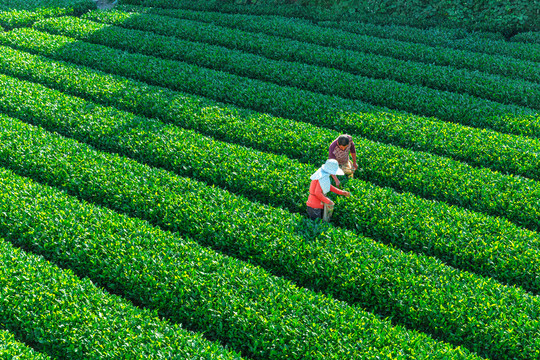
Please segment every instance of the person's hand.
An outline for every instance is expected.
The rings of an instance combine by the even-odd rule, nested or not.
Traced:
[[[358,169],[358,165],[355,161],[353,164],[354,169],[357,170]]]
[[[346,197],[350,197],[351,195],[351,193],[349,192],[345,192],[344,196]]]
[[[336,182],[336,187],[339,188],[340,186],[340,181],[336,178],[335,184]]]
[[[330,201],[330,203],[326,204],[330,207],[334,207],[335,203],[333,201]]]

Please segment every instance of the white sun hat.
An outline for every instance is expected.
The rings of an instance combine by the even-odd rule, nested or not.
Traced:
[[[309,178],[312,180],[319,180],[322,189],[325,194],[330,190],[330,175],[344,175],[343,171],[339,167],[337,160],[333,159],[328,159],[325,164],[324,164]]]
[[[343,169],[339,168],[339,166],[338,161],[334,159],[328,159],[325,164],[321,167],[323,171],[327,172],[332,175],[344,175]]]

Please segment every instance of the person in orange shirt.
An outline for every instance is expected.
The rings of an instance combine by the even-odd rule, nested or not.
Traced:
[[[307,203],[307,210],[308,216],[312,219],[323,218],[324,204],[333,208],[334,202],[324,195],[330,191],[347,197],[351,195],[350,193],[339,189],[331,185],[330,176],[333,175],[343,175],[344,173],[339,167],[337,160],[333,159],[328,159],[324,165],[322,166],[310,177],[311,181]]]

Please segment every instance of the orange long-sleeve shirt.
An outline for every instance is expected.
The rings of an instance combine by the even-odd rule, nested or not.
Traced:
[[[312,180],[310,186],[309,192],[309,196],[306,205],[312,208],[316,208],[321,209],[324,207],[323,203],[329,204],[332,201],[327,197],[325,196],[320,185],[319,180]],[[331,185],[330,187],[330,191],[335,193],[339,195],[344,195],[346,192],[335,187]]]

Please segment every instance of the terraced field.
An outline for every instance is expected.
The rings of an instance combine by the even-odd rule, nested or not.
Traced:
[[[27,9],[0,7],[0,226],[0,355],[6,358],[49,359],[540,359],[540,46],[470,34],[346,23],[315,23],[300,19],[182,8],[183,2],[130,0],[109,11],[92,10],[92,3]],[[304,215],[311,174],[326,160],[328,146],[341,132],[353,135],[360,169],[355,179],[342,181],[351,198],[339,197],[331,224],[310,220]]]

